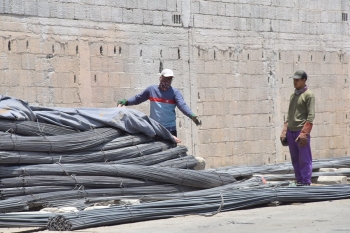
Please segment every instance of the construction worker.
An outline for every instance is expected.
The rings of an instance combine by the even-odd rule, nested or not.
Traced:
[[[150,99],[150,117],[158,122],[164,126],[174,137],[177,142],[181,142],[177,137],[175,108],[176,106],[180,109],[182,113],[189,117],[197,126],[202,124],[198,117],[190,109],[185,102],[182,95],[179,90],[171,86],[174,76],[173,71],[169,69],[164,69],[160,74],[160,81],[159,85],[152,85],[147,87],[143,92],[128,99],[123,99],[118,101],[118,106],[126,106],[137,105]]]
[[[295,90],[290,99],[287,120],[284,124],[284,127],[280,139],[283,145],[288,145],[294,170],[296,180],[298,186],[307,186],[311,184],[312,168],[312,155],[310,145],[310,133],[312,128],[315,115],[315,97],[306,84],[307,79],[307,75],[304,71],[300,70],[295,72],[294,76],[289,78],[293,78]]]

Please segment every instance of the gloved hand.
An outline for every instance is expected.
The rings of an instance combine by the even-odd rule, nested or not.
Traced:
[[[121,107],[125,105],[126,107],[128,105],[128,101],[125,99],[121,99],[123,100],[120,100],[117,102],[118,106],[121,105]]]
[[[192,121],[198,126],[198,125],[202,125],[202,123],[199,119],[198,116],[197,116],[194,114],[192,114],[191,117]]]
[[[288,146],[287,137],[286,138],[287,130],[288,122],[285,122],[284,125],[282,132],[280,136],[280,140],[283,146]]]
[[[295,142],[299,142],[300,147],[301,146],[305,146],[308,142],[308,136],[309,136],[312,129],[313,124],[309,122],[306,121],[303,128],[300,133],[298,137],[296,138]]]

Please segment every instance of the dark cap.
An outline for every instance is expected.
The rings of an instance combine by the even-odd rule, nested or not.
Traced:
[[[303,70],[299,70],[297,71],[296,71],[294,75],[289,78],[298,79],[307,79],[307,75]]]

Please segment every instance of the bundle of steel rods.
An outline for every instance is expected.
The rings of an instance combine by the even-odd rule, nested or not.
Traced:
[[[187,169],[191,169],[195,167],[198,163],[198,161],[192,155],[189,155],[185,156],[169,160],[156,164],[155,165],[155,166],[166,167],[178,168]]]
[[[250,166],[235,166],[223,167],[216,169],[208,169],[214,171],[221,173],[226,173],[230,174],[235,177],[249,177],[254,174],[294,174],[294,170],[291,163],[281,163],[277,164],[262,165]],[[312,163],[313,170],[316,171],[320,168],[346,168],[350,167],[350,157],[339,157],[341,158],[327,159],[322,159],[314,160]]]
[[[345,170],[326,172],[312,172],[312,176],[313,178],[321,176],[350,176],[350,169],[346,170]],[[294,174],[264,174],[263,176],[266,180],[271,181],[287,180],[291,180],[295,179],[295,178]]]
[[[30,121],[15,121],[3,119],[0,119],[0,131],[10,132],[16,134],[30,136],[48,136],[63,135],[67,134],[76,133],[77,131],[69,128],[50,124],[36,122]]]
[[[155,185],[125,188],[123,187],[116,188],[94,189],[79,188],[72,190],[33,194],[28,195],[19,197],[15,197],[0,201],[0,212],[7,210],[7,203],[11,202],[19,202],[26,203],[30,208],[35,207],[41,206],[62,207],[67,207],[71,206],[79,208],[84,208],[90,205],[85,203],[85,197],[118,196],[131,196],[135,195],[158,194],[162,194],[184,192],[196,190],[195,188],[187,187],[179,185],[163,184],[165,185]],[[72,204],[67,204],[70,200],[78,203],[78,207]]]
[[[43,228],[45,229],[47,225],[48,219],[55,216],[55,214],[45,212],[41,212],[37,211],[38,212],[14,213],[0,214],[0,226],[3,227],[38,227]]]
[[[98,164],[88,163],[86,164],[56,164],[34,165],[0,167],[0,178],[14,177],[19,176],[52,175],[69,175],[73,174],[77,175],[108,176],[118,176],[136,178],[166,183],[178,184],[188,186],[202,188],[211,188],[237,181],[231,174],[222,174],[214,172],[200,171],[163,167],[150,166],[109,164],[102,163]]]
[[[98,128],[93,130],[77,133],[73,133],[64,135],[52,136],[22,136],[7,134],[9,135],[0,135],[0,150],[8,150],[31,151],[54,152],[77,151],[82,150],[96,146],[103,143],[108,142],[123,134],[123,131],[117,129],[111,128]]]
[[[10,197],[14,197],[42,193],[54,192],[63,191],[73,190],[76,186],[36,186],[34,187],[22,187],[6,188],[2,188],[0,189],[0,193],[1,199],[7,199]]]
[[[190,197],[154,202],[142,203],[138,205],[126,206],[113,206],[109,208],[83,211],[72,214],[69,213],[50,217],[47,226],[49,230],[55,230],[59,231],[80,229],[84,228],[141,221],[149,220],[196,213],[197,214],[212,215],[222,211],[227,211],[270,203],[274,201],[286,202],[295,201],[310,201],[331,200],[350,197],[350,186],[307,187],[292,187],[286,188],[237,190],[233,192],[230,190],[226,190],[197,197]]]
[[[49,153],[37,152],[15,151],[0,151],[0,164],[50,164],[59,162],[60,163],[85,163],[102,162],[120,160],[129,158],[133,158],[141,156],[160,152],[168,149],[175,146],[172,142],[165,142],[157,141],[117,149],[113,149],[105,151],[93,151],[87,150],[79,152],[69,153]],[[146,138],[145,141],[149,141]]]
[[[136,158],[132,158],[115,161],[111,163],[118,164],[132,164],[145,165],[145,166],[149,165],[158,164],[165,161],[174,159],[185,155],[187,151],[187,148],[183,146],[178,146],[174,148],[171,148],[167,150],[152,154],[141,156]]]
[[[152,141],[152,138],[146,135],[140,134],[137,134],[133,135],[129,135],[121,136],[108,142],[101,144],[95,147],[89,148],[88,147],[87,151],[104,151],[121,148],[126,147],[133,146],[141,144]]]
[[[140,186],[153,185],[157,183],[145,180],[131,178],[121,177],[97,176],[81,176],[77,175],[65,176],[61,176],[43,175],[41,176],[24,176],[9,178],[4,178],[0,180],[0,191],[5,188],[22,187],[45,186],[50,186],[48,185],[57,186],[71,186],[82,185],[85,187],[93,187],[97,188],[112,187],[131,187]]]

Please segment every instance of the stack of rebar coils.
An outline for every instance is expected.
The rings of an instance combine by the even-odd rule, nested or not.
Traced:
[[[349,197],[350,186],[300,187],[282,187],[290,184],[289,180],[293,179],[293,168],[290,163],[250,166],[234,166],[198,171],[193,169],[197,164],[195,157],[188,154],[186,146],[177,146],[173,142],[150,137],[143,134],[129,134],[123,130],[111,127],[93,128],[85,131],[77,130],[67,127],[32,121],[14,121],[0,119],[0,227],[43,227],[52,230],[72,230],[91,227],[163,218],[195,213],[209,215],[224,211],[270,203],[274,201],[284,202],[329,200]],[[313,166],[315,170],[313,176],[324,175],[346,175],[350,174],[347,170],[324,173],[317,173],[316,169],[324,167],[343,168],[350,167],[350,157],[314,161]],[[77,210],[73,213],[59,214],[35,211],[47,207],[54,208],[73,207]],[[102,209],[88,210],[83,209],[106,202],[111,206]],[[139,201],[134,205],[120,205],[124,199]],[[273,185],[265,182],[267,180],[280,180]]]

